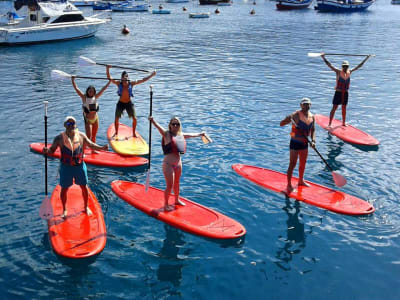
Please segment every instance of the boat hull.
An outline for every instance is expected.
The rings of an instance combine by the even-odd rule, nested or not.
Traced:
[[[315,9],[321,12],[358,12],[363,11],[365,10],[375,2],[375,0],[368,1],[364,2],[360,2],[348,3],[334,1],[326,0],[318,0],[317,2],[317,6],[315,6]]]
[[[295,1],[291,0],[293,1],[288,0],[290,1],[277,1],[276,6],[277,9],[280,10],[289,10],[304,9],[308,8],[311,4],[313,0]]]
[[[200,5],[217,5],[219,3],[230,3],[231,0],[199,0]]]

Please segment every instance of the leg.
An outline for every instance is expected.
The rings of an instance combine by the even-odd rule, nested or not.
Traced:
[[[62,186],[60,196],[62,202],[63,210],[62,218],[66,218],[67,214],[66,206],[67,194],[68,188],[63,188]]]
[[[88,189],[87,185],[80,185],[80,189],[81,188],[84,201],[84,208],[87,215],[90,216],[92,215],[92,211],[89,209],[88,204]]]
[[[185,203],[179,200],[180,188],[180,179],[182,172],[182,166],[181,161],[175,169],[174,183],[174,187],[175,205],[178,205],[185,206]]]
[[[166,188],[164,192],[164,209],[168,211],[172,209],[171,208],[168,204],[168,200],[171,192],[174,180],[174,172],[172,167],[165,162],[163,164],[163,171],[166,183]]]
[[[118,136],[119,121],[119,118],[117,117],[115,117],[114,125],[115,129],[115,134],[113,135]]]
[[[290,151],[290,155],[289,166],[287,170],[287,192],[288,194],[294,190],[291,184],[291,180],[293,172],[294,169],[297,163],[298,153],[298,151],[296,150],[291,149]]]
[[[137,121],[136,117],[133,117],[132,124],[132,128],[133,134],[132,132],[133,137],[137,137],[136,135],[136,131]]]
[[[308,184],[304,182],[304,175],[306,164],[308,153],[308,148],[301,150],[299,150],[299,183],[297,184],[304,186],[309,186]]]
[[[345,126],[346,126],[346,111],[347,105],[342,105],[342,125]]]
[[[338,105],[337,104],[333,104],[330,114],[330,117],[328,127],[331,126],[332,121],[334,117],[336,111],[338,107]]]
[[[98,130],[99,125],[99,121],[100,120],[96,119],[95,123],[91,125],[91,141],[95,143],[96,143],[96,138]]]
[[[90,123],[85,120],[85,132],[87,137],[91,140],[92,140],[92,134],[91,127]]]

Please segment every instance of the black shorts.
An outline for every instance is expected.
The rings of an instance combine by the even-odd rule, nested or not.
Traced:
[[[136,115],[134,107],[134,105],[131,101],[127,103],[125,103],[118,101],[115,112],[115,118],[121,118],[122,114],[125,109],[127,113],[130,118],[132,118],[136,119]]]
[[[335,105],[347,105],[348,101],[348,92],[346,91],[344,92],[336,91],[333,98],[332,104]]]
[[[303,150],[308,148],[308,144],[306,141],[305,143],[303,142],[291,139],[290,142],[290,150]]]

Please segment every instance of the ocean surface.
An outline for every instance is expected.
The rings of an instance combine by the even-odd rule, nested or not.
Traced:
[[[213,14],[217,6],[199,6],[197,2],[178,4],[162,3],[173,12],[169,15],[153,15],[149,13],[112,13],[112,22],[101,28],[95,37],[73,41],[14,47],[0,47],[0,201],[0,294],[3,299],[359,299],[400,299],[400,188],[398,175],[400,166],[399,141],[400,117],[400,32],[398,28],[400,6],[391,5],[389,0],[379,0],[364,13],[344,14],[318,13],[312,8],[300,11],[278,12],[273,1],[237,1],[229,7],[219,7],[220,15]],[[198,139],[188,139],[188,150],[183,159],[182,196],[219,211],[240,222],[247,228],[246,239],[232,243],[209,240],[174,229],[132,207],[113,194],[109,185],[115,178],[145,183],[146,169],[113,169],[88,166],[89,185],[98,198],[104,212],[108,235],[106,249],[92,262],[78,262],[62,259],[54,254],[48,239],[47,224],[37,215],[44,196],[44,158],[29,151],[29,143],[44,141],[44,100],[49,101],[48,120],[49,143],[63,128],[63,119],[68,115],[76,116],[80,130],[84,130],[80,101],[69,81],[54,80],[49,76],[53,69],[84,76],[105,76],[105,68],[101,66],[80,67],[77,63],[81,55],[102,63],[157,70],[157,76],[135,88],[135,104],[138,117],[138,131],[148,139],[149,85],[153,85],[153,115],[164,127],[172,116],[180,116],[185,132],[207,131],[215,142],[205,145]],[[375,136],[382,144],[375,149],[356,147],[342,141],[317,126],[317,148],[336,171],[346,177],[348,184],[339,190],[363,199],[374,205],[376,212],[370,216],[356,217],[341,215],[296,201],[257,186],[236,174],[230,167],[235,163],[244,163],[286,172],[288,164],[289,126],[280,127],[279,122],[288,114],[298,109],[301,97],[311,97],[313,113],[329,114],[336,76],[319,58],[308,57],[307,52],[376,54],[352,75],[347,122]],[[106,130],[113,121],[117,95],[115,86],[110,86],[100,99],[100,126],[97,140],[99,144],[107,143]],[[330,172],[315,153],[310,149],[306,172],[306,180],[335,188]],[[151,185],[163,189],[165,185],[161,167],[163,157],[158,133],[153,127]],[[49,192],[58,184],[58,160],[49,160]],[[363,58],[329,56],[336,67],[346,58],[354,68]],[[99,90],[106,82],[78,79],[78,85],[82,90],[92,83]],[[210,19],[189,19],[188,12],[211,12]],[[124,23],[132,32],[126,36],[119,33]],[[110,69],[113,77],[119,78],[121,69]],[[130,78],[142,78],[142,73],[130,72]],[[86,15],[94,13],[88,8],[82,8]],[[125,115],[120,122],[131,123]],[[160,1],[151,1],[156,9]]]

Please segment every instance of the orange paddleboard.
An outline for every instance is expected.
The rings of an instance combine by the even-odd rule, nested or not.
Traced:
[[[63,213],[62,203],[60,197],[61,186],[57,185],[51,196],[50,202],[53,209],[54,217],[48,220],[48,229],[50,242],[55,253],[64,257],[77,259],[82,258],[87,258],[98,254],[104,249],[106,242],[106,228],[102,211],[100,206],[93,192],[89,188],[89,196],[88,205],[93,214],[89,217],[84,210],[84,203],[80,186],[74,184],[68,189],[66,207],[68,214],[65,219],[61,217]]]

